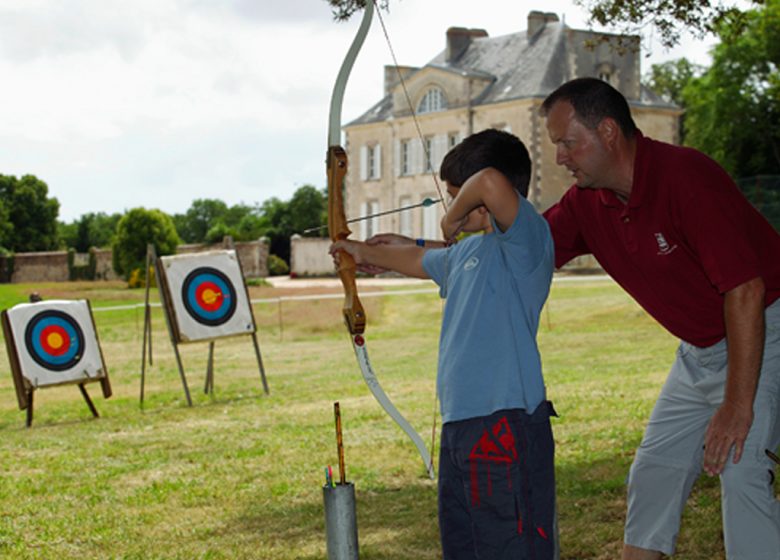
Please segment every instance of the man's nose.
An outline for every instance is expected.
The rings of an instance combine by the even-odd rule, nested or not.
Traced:
[[[564,165],[568,159],[568,155],[566,149],[560,145],[556,149],[556,165]]]

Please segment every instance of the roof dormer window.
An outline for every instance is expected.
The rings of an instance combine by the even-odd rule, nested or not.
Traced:
[[[437,87],[432,87],[424,94],[417,107],[417,113],[420,114],[440,111],[446,109],[446,99],[441,88]]]

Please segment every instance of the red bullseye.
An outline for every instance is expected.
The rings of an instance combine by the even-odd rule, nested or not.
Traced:
[[[47,325],[42,331],[40,337],[40,343],[42,347],[49,355],[56,356],[60,356],[66,353],[70,347],[71,341],[67,332],[60,325]]]
[[[196,289],[196,300],[201,307],[205,310],[211,312],[217,311],[223,304],[225,296],[217,285],[212,282],[205,281],[198,285]]]

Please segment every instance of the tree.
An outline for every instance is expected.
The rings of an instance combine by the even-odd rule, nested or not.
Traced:
[[[26,175],[18,179],[13,176],[0,176],[0,200],[4,209],[9,227],[0,228],[6,249],[17,252],[44,251],[57,249],[58,243],[57,219],[59,211],[59,203],[56,198],[49,198],[47,184],[32,175]]]
[[[780,0],[767,0],[763,9],[747,11],[744,26],[722,25],[717,30],[722,42],[713,49],[713,65],[699,78],[694,78],[682,92],[687,111],[686,123],[687,129],[686,144],[701,150],[715,159],[734,177],[742,177],[777,173],[780,167],[780,34]]]
[[[574,0],[575,4],[582,6],[590,13],[590,24],[596,23],[609,28],[617,28],[618,33],[626,35],[635,35],[651,26],[658,31],[662,44],[667,47],[671,47],[679,43],[680,30],[684,29],[699,37],[712,33],[723,23],[728,23],[739,27],[744,21],[744,11],[737,6],[738,2],[725,3],[706,0]],[[331,7],[335,20],[348,20],[354,13],[363,9],[367,0],[326,0]],[[761,5],[766,0],[745,0],[754,5]],[[380,7],[386,9],[388,5],[388,0],[381,0]]]
[[[745,24],[745,12],[737,6],[738,2],[713,2],[709,0],[573,0],[577,4],[586,9],[590,14],[590,22],[616,29],[618,33],[628,35],[637,34],[651,25],[659,33],[661,42],[667,48],[679,43],[681,30],[685,30],[700,38],[715,32],[725,24],[738,29]],[[761,5],[766,0],[746,0],[753,5]]]
[[[184,215],[178,215],[175,217],[176,229],[183,240],[188,243],[201,243],[205,242],[209,229],[211,228],[226,215],[228,211],[228,207],[226,203],[217,199],[197,199],[192,202],[190,207]]]
[[[115,271],[127,280],[135,269],[144,269],[146,263],[147,245],[153,243],[158,256],[173,254],[179,242],[179,238],[170,216],[159,210],[155,209],[136,208],[127,212],[119,221],[113,246],[113,263]]]
[[[327,225],[327,195],[325,191],[321,191],[310,185],[304,185],[295,191],[289,203],[289,221],[291,229],[291,234],[296,233],[302,233],[304,230],[322,225]],[[327,235],[327,230],[321,230],[321,235]],[[311,233],[315,236],[319,233]]]
[[[695,78],[701,76],[706,69],[702,66],[692,63],[685,58],[652,65],[650,72],[642,79],[646,86],[658,94],[668,102],[672,102],[684,109],[686,105],[683,93],[684,88]],[[686,131],[685,124],[685,113],[680,116],[679,124],[680,144],[684,143]]]
[[[117,225],[122,216],[118,213],[111,214],[90,212],[81,216],[78,220],[74,220],[71,224],[59,223],[59,236],[61,243],[67,248],[72,248],[81,253],[87,252],[92,247],[102,248],[111,246],[115,236]]]

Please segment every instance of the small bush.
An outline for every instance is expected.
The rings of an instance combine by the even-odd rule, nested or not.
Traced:
[[[146,287],[146,276],[142,268],[137,268],[132,270],[129,278],[128,279],[128,288],[133,289]],[[149,273],[152,287],[156,287],[156,280],[154,267],[149,267]]]
[[[267,263],[268,267],[269,275],[276,276],[285,275],[289,273],[289,267],[287,263],[281,258],[275,255],[269,255]]]

